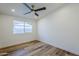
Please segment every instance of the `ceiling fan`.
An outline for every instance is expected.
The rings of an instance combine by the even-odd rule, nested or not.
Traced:
[[[31,11],[24,14],[24,15],[28,14],[34,11],[34,13],[37,17],[38,16],[40,15],[36,13],[39,11],[46,10],[46,7],[38,8],[40,9],[35,9],[35,5],[31,5],[31,8],[28,4],[24,3],[23,4]]]

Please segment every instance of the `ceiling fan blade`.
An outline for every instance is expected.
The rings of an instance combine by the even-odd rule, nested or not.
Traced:
[[[46,10],[46,7],[44,7],[34,10],[35,12],[43,10]]]
[[[31,11],[24,14],[25,15],[31,13]]]
[[[36,13],[35,14],[36,16],[40,16]]]
[[[24,3],[23,4],[27,7],[32,11],[34,11],[32,9],[28,4]]]

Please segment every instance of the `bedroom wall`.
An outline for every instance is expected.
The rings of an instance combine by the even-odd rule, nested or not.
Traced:
[[[51,14],[44,18],[39,20],[38,23],[38,36],[39,40],[52,45],[54,46],[65,50],[79,55],[79,4],[70,4],[66,6],[57,10],[53,13],[53,11]]]
[[[0,15],[0,48],[9,46],[22,43],[34,40],[36,40],[36,21],[29,19],[25,19],[11,16],[4,15]],[[32,33],[16,34],[13,34],[13,20],[17,20],[29,22],[32,24],[33,28]]]

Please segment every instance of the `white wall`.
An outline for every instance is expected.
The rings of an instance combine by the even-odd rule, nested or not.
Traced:
[[[39,21],[38,22],[38,30],[39,34],[38,32],[39,40],[47,43],[52,45],[56,47],[58,47],[62,49],[64,49],[71,52],[79,55],[79,4],[70,4],[58,10],[45,18],[44,18]]]
[[[4,15],[0,15],[0,48],[5,47],[12,45],[13,45],[26,42],[34,40],[36,40],[36,22],[33,20],[20,18],[15,17],[11,16]],[[13,20],[19,20],[28,22],[32,23],[33,27],[33,29],[32,33],[18,34],[13,34]]]

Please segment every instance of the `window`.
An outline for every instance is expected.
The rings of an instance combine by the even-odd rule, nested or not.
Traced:
[[[25,32],[32,32],[32,25],[31,25],[26,22],[25,23]]]
[[[19,33],[32,32],[32,25],[27,23],[28,22],[18,21],[14,20],[13,25],[13,33],[18,34]]]

